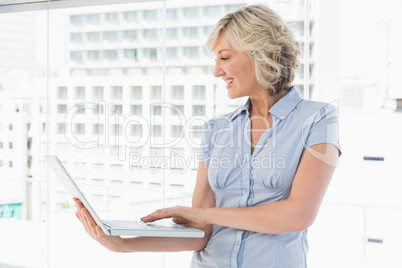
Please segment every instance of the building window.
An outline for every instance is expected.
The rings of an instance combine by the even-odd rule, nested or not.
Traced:
[[[220,17],[221,15],[221,7],[219,6],[208,6],[204,8],[206,17],[213,19],[216,19]]]
[[[103,128],[103,124],[93,124],[92,130],[92,134],[95,135],[103,135],[104,131]]]
[[[74,134],[80,135],[84,135],[85,133],[85,124],[81,123],[76,123],[74,126]]]
[[[137,61],[137,49],[125,49],[124,52],[124,58],[130,61]]]
[[[71,35],[70,33],[70,38],[71,42],[77,44],[81,44],[83,40],[82,35],[81,33],[72,33]]]
[[[184,105],[174,105],[171,110],[171,115],[176,116],[180,115],[179,116],[185,115],[184,114]]]
[[[67,105],[63,105],[65,104],[61,105],[58,105],[57,108],[57,113],[62,114],[68,113],[67,112]]]
[[[138,34],[137,30],[126,30],[128,31],[124,31],[124,38],[125,40],[130,42],[138,40]]]
[[[124,15],[124,20],[129,23],[132,23],[138,21],[138,15],[137,11],[128,11],[130,12],[125,12]]]
[[[13,161],[9,161],[9,168],[12,168],[13,166]]]
[[[144,17],[147,22],[157,22],[158,20],[158,11],[156,10],[148,10],[144,11]]]
[[[160,125],[152,125],[151,128],[151,136],[154,137],[162,137],[162,126]]]
[[[144,49],[143,54],[143,55],[146,60],[154,62],[157,61],[157,49],[155,48],[146,48],[148,49]]]
[[[11,131],[13,130],[13,125],[11,124],[10,123],[8,128],[10,132]]]
[[[162,90],[161,86],[151,86],[151,99],[154,100],[161,100],[162,98]]]
[[[63,100],[67,99],[68,94],[67,96],[68,90],[67,92],[67,87],[58,87],[57,92],[57,98],[59,99],[63,99]]]
[[[205,106],[203,105],[193,105],[193,115],[196,116],[205,116]]]
[[[191,7],[189,8],[184,8],[183,11],[184,17],[187,19],[194,20],[199,18],[199,8],[197,7]]]
[[[112,86],[111,89],[111,98],[117,100],[121,100],[123,96],[122,87],[123,86]]]
[[[93,51],[88,51],[87,54],[87,59],[91,61],[100,61],[101,59],[101,52],[98,50],[91,50]]]
[[[141,100],[142,98],[142,86],[132,86],[131,89],[131,97],[132,99],[136,99]]]
[[[167,28],[166,33],[166,39],[169,40],[177,40],[178,38],[178,29],[176,28]]]
[[[186,27],[188,28],[183,28],[183,36],[188,39],[197,39],[198,37],[198,27]]]
[[[13,142],[9,142],[9,149],[13,149]]]
[[[99,86],[94,86],[96,87],[93,87],[92,97],[96,99],[103,99],[103,87]]]
[[[83,19],[82,15],[74,15],[70,16],[70,23],[75,26],[82,26],[83,24]]]
[[[88,33],[88,40],[91,42],[95,43],[99,43],[101,39],[100,37],[100,33],[98,32],[92,32]]]
[[[0,160],[0,167],[3,167],[3,160]]]
[[[57,123],[57,134],[64,134],[65,132],[65,128],[66,124],[64,123]]]
[[[171,86],[171,98],[175,100],[183,100],[184,98],[184,86]]]
[[[183,54],[186,58],[193,59],[198,57],[198,47],[184,47],[183,50]]]
[[[155,29],[147,29],[149,30],[144,30],[144,36],[146,40],[150,41],[154,41],[158,40],[158,31]]]
[[[118,59],[118,50],[105,50],[103,54],[103,58],[109,61],[114,61]]]
[[[0,142],[0,149],[3,149],[3,142]]]
[[[93,25],[97,25],[100,24],[100,18],[99,14],[89,14],[87,17],[87,22]]]
[[[105,16],[106,22],[107,22],[111,24],[118,24],[119,20],[119,18],[118,13],[107,13]]]
[[[130,124],[130,132],[131,136],[137,137],[141,137],[142,135],[142,125],[136,124]]]
[[[70,53],[70,57],[72,61],[78,63],[82,63],[83,61],[83,55],[81,51],[73,51],[71,52]]]
[[[197,85],[193,86],[193,98],[196,99],[205,100],[206,96],[206,93],[205,86],[204,86]]]
[[[178,48],[176,47],[168,47],[170,48],[166,48],[166,58],[169,59],[178,59]]]
[[[79,100],[81,100],[85,99],[85,87],[75,87],[75,98]]]
[[[142,105],[131,105],[131,114],[136,115],[142,115]]]
[[[166,14],[166,19],[169,21],[177,21],[178,19],[178,9],[167,9]]]
[[[119,35],[117,31],[109,31],[111,32],[106,32],[105,31],[103,40],[111,43],[118,42],[119,40]]]
[[[173,125],[175,126],[171,126],[171,137],[175,137],[173,138],[179,137],[184,134],[184,130],[183,126],[179,125]]]
[[[154,115],[158,116],[162,115],[162,110],[160,105],[151,105],[151,115]]]

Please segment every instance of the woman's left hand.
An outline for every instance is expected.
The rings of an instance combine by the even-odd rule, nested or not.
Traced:
[[[192,227],[200,229],[208,224],[206,217],[206,209],[189,207],[176,206],[174,207],[160,209],[140,219],[144,222],[151,222],[162,219],[167,218],[172,218],[173,223],[181,224]]]

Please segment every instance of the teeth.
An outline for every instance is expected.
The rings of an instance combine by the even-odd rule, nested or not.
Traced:
[[[224,83],[228,84],[234,81],[234,79],[232,78],[224,81],[226,82]]]

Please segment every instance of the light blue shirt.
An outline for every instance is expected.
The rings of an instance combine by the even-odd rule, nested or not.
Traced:
[[[262,134],[252,154],[251,153],[249,101],[242,107],[233,112],[213,119],[205,124],[202,142],[203,151],[201,160],[209,166],[208,179],[216,199],[216,207],[244,207],[255,206],[287,199],[290,195],[291,187],[301,155],[305,149],[313,145],[323,143],[330,143],[339,148],[338,139],[338,112],[335,106],[320,102],[307,101],[301,98],[296,88],[292,87],[288,94],[279,100],[269,111],[272,115],[273,125]],[[213,225],[212,235],[204,250],[194,252],[191,267],[233,267],[303,268],[307,267],[306,258],[308,248],[307,237],[307,230],[278,234],[266,234]]]

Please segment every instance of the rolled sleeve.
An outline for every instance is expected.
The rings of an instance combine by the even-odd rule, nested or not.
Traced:
[[[339,156],[342,154],[340,145],[339,144],[339,132],[338,109],[334,105],[328,104],[309,116],[305,122],[304,127],[303,125],[304,149],[305,149],[317,144],[324,144],[322,143],[332,144],[337,147],[339,152]]]

